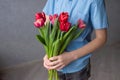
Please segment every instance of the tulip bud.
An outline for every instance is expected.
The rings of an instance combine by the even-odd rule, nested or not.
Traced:
[[[38,19],[34,22],[34,26],[37,28],[39,28],[43,26],[45,22],[44,21],[43,19]]]
[[[69,17],[68,12],[62,12],[59,17],[59,22],[65,22],[63,23],[67,22]]]
[[[82,21],[84,20],[79,19],[78,22],[78,26],[81,30],[82,29],[86,27],[86,24]]]
[[[52,24],[54,24],[55,20],[58,16],[58,14],[54,14],[53,16],[51,15],[50,14],[49,18]]]
[[[36,13],[35,16],[36,21],[37,19],[41,19],[41,17],[44,21],[45,22],[46,21],[46,17],[44,12],[40,12],[42,13]]]
[[[68,31],[71,25],[69,22],[63,23],[65,22],[61,22],[60,25],[60,30],[66,32]]]

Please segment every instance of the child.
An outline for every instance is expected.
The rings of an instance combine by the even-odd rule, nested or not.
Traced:
[[[48,0],[43,10],[47,15],[46,16],[48,19],[48,15],[55,14],[59,14],[62,12],[68,12],[70,16],[69,20],[72,24],[76,24],[78,19],[82,19],[86,24],[87,25],[85,30],[84,31],[81,36],[71,42],[67,47],[64,53],[60,55],[48,59],[46,55],[43,60],[44,60],[44,67],[50,70],[51,69],[55,69],[59,72],[58,73],[60,80],[88,80],[88,79],[90,76],[90,61],[91,53],[105,44],[107,39],[107,26],[108,28],[107,18],[104,1],[102,0]],[[91,38],[91,34],[93,31],[94,29],[95,33],[95,37],[92,41]]]

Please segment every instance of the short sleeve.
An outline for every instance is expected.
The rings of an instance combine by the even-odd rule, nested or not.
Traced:
[[[54,1],[52,0],[47,0],[47,1],[43,9],[43,13],[44,11],[46,15],[48,15],[53,14],[54,8]]]
[[[106,12],[104,0],[93,0],[93,3],[91,5],[90,13],[92,25],[94,29],[99,29],[108,28],[108,21]]]

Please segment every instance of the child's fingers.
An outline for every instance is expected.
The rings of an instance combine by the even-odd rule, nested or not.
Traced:
[[[48,66],[51,66],[50,62],[51,64],[51,62],[48,58],[46,54],[45,57],[43,59],[44,63]]]
[[[49,70],[50,69],[48,65],[45,64],[45,61],[44,64],[43,64],[46,69]]]
[[[55,62],[44,62],[44,67],[49,70],[52,69],[56,69],[62,66],[62,64],[61,64],[57,61],[53,61]]]
[[[58,67],[57,66],[56,70],[59,70],[63,68],[64,67],[66,66],[64,65],[62,65]]]
[[[52,64],[50,60],[46,59],[45,58],[44,62],[47,66],[51,66]]]
[[[57,64],[59,65],[51,66],[50,69],[56,69],[62,66],[62,64]]]
[[[48,59],[51,61],[55,61],[59,59],[57,58],[59,57],[55,56]]]
[[[54,61],[52,59],[52,61],[48,59],[44,59],[44,63],[48,66],[54,66],[60,63],[59,62],[58,60]]]
[[[43,60],[49,59],[48,58],[46,54],[43,58]]]
[[[59,64],[60,64],[58,60],[54,61],[53,61],[49,63],[49,66],[55,66]]]

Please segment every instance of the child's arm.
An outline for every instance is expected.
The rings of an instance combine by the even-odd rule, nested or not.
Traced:
[[[105,29],[97,29],[99,30],[95,30],[95,33],[96,37],[90,42],[81,48],[78,49],[70,52],[66,52],[66,54],[62,54],[58,56],[53,57],[48,60],[48,58],[46,57],[44,57],[44,66],[48,69],[57,69],[58,70],[64,67],[70,63],[71,62],[75,60],[88,54],[91,52],[92,52],[99,48],[105,44],[107,40],[107,30]]]
[[[78,49],[71,52],[70,53],[71,55],[74,54],[73,58],[75,59],[79,59],[78,58],[83,56],[87,54],[96,50],[105,44],[107,40],[107,30],[106,29],[103,29],[99,30],[95,30],[95,37],[96,35],[95,39],[94,39],[86,45],[81,48]]]

